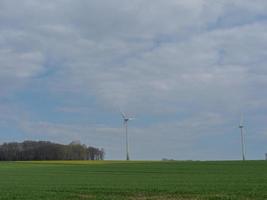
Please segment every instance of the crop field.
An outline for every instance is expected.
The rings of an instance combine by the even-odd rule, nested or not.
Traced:
[[[192,162],[168,162],[132,161],[128,162],[118,161],[59,161],[41,162],[0,162],[0,200],[10,199],[17,200],[36,200],[40,199],[53,200],[66,200],[70,199],[99,200],[162,200],[232,200],[236,199],[245,200],[262,200],[267,199],[267,161],[248,161]]]

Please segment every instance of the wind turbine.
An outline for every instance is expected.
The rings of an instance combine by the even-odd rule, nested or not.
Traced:
[[[244,129],[243,120],[243,115],[241,115],[240,123],[239,126],[241,134],[241,139],[242,153],[242,158],[244,162],[245,159],[245,143],[243,129]]]
[[[122,111],[121,113],[123,120],[123,124],[125,128],[126,142],[126,160],[130,160],[129,153],[128,137],[128,121],[130,121],[136,118],[127,117],[129,116],[124,113]]]

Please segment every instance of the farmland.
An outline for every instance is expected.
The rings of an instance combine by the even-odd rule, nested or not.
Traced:
[[[118,161],[44,161],[37,162],[0,162],[0,199],[35,200],[39,199],[56,200],[80,199],[97,200],[120,200],[124,199],[135,200],[143,200],[147,199],[154,200],[173,200],[177,199],[182,200],[230,200],[235,199],[258,200],[267,199],[267,162],[263,161],[234,161],[190,162],[192,161],[183,162],[165,161],[167,162],[135,161],[128,162]]]

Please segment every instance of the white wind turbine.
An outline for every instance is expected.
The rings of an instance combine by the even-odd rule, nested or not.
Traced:
[[[128,117],[128,115],[123,112],[121,112],[121,113],[123,120],[123,124],[125,128],[126,144],[126,160],[130,160],[129,154],[129,150],[128,137],[128,121],[130,121],[136,118]]]
[[[239,126],[241,133],[241,139],[242,153],[242,159],[245,160],[245,142],[243,129],[244,129],[243,115],[241,115],[240,123]]]

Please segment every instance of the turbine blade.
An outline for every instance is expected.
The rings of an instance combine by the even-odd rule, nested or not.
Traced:
[[[241,114],[240,121],[240,126],[243,126],[244,120],[243,114]]]
[[[124,119],[128,118],[127,117],[125,113],[121,111],[120,112],[121,114]]]

